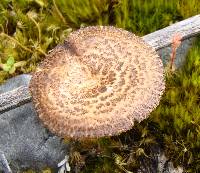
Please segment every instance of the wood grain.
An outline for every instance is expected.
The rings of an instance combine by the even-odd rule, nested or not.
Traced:
[[[154,32],[149,34],[142,37],[145,41],[157,50],[161,49],[168,46],[172,43],[172,38],[174,34],[179,33],[181,34],[182,38],[182,40],[185,40],[195,36],[199,34],[200,32],[200,15],[196,15],[196,16],[189,18],[180,22],[174,24],[165,28]]]

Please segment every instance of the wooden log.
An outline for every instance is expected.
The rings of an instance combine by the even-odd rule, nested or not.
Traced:
[[[12,173],[12,171],[6,158],[3,152],[0,150],[0,166],[1,164],[4,172],[5,173]]]
[[[9,110],[17,107],[26,103],[30,102],[31,100],[31,96],[29,90],[27,86],[21,86],[13,90],[6,92],[2,94],[0,94],[0,113],[2,113]]]
[[[196,16],[189,18],[180,22],[174,24],[163,29],[156,31],[145,36],[143,36],[143,39],[149,44],[157,50],[158,50],[171,45],[173,35],[177,33],[180,33],[182,37],[182,41],[188,39],[197,35],[200,33],[200,15],[196,15]]]
[[[174,24],[165,28],[149,34],[143,37],[142,38],[149,44],[157,50],[161,49],[168,46],[172,43],[172,38],[174,34],[179,33],[180,33],[182,37],[182,41],[188,39],[197,35],[200,33],[200,15],[196,15],[196,16],[190,18]],[[0,95],[0,113],[2,113],[9,110],[17,107],[31,101],[31,95],[27,86],[22,86],[14,90],[4,93]]]

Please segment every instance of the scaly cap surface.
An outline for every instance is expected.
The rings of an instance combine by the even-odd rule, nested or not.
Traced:
[[[38,69],[34,74],[31,81],[30,88],[33,97],[33,101],[40,118],[43,122],[52,132],[64,137],[80,138],[89,137],[98,137],[116,135],[132,128],[134,121],[143,121],[159,103],[160,99],[165,87],[162,62],[155,51],[140,38],[127,31],[113,27],[107,26],[96,26],[83,28],[70,34],[64,44],[56,47],[51,52],[41,64]]]

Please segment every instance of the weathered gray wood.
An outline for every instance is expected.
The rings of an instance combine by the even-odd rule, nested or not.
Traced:
[[[182,40],[185,40],[195,36],[199,34],[200,32],[200,15],[196,15],[196,16],[189,18],[180,22],[174,24],[170,26],[160,30],[156,31],[145,36],[143,38],[145,41],[157,50],[161,49],[168,46],[172,43],[172,38],[174,34],[179,33],[181,34],[182,38]]]
[[[19,87],[11,91],[4,93],[0,95],[0,113],[2,113],[9,110],[21,105],[25,104],[26,103],[31,101],[31,96],[29,90],[27,86],[22,86],[20,87]]]
[[[12,171],[5,156],[3,152],[0,150],[0,166],[1,164],[4,172],[5,173],[12,173]]]
[[[142,37],[145,41],[157,50],[161,49],[170,45],[172,41],[172,38],[174,34],[179,33],[182,35],[182,41],[188,39],[197,35],[200,33],[200,14],[196,16],[192,17],[183,21],[176,23],[170,26],[152,33]],[[27,86],[22,86],[14,90],[4,93],[0,95],[0,113],[4,112],[8,110],[12,109],[31,101],[31,96]]]

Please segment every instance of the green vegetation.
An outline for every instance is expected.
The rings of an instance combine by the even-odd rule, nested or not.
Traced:
[[[125,133],[122,133],[121,135],[109,138],[102,138],[97,140],[76,142],[73,146],[74,146],[70,152],[71,154],[71,164],[74,170],[80,169],[82,173],[132,173],[136,172],[144,160],[148,160],[157,154],[153,152],[158,145],[158,136],[162,138],[161,132],[158,128],[157,124],[153,122],[148,121],[144,121],[139,124],[137,123],[133,128],[133,129]]]
[[[48,51],[64,40],[70,32],[83,26],[94,25],[112,25],[124,28],[139,35],[144,35],[194,15],[200,13],[200,0],[102,0],[1,0],[0,9],[0,82],[15,75],[23,73],[28,73],[34,70],[38,63],[44,58]],[[154,154],[154,150],[158,145],[162,147],[168,157],[173,161],[175,165],[183,165],[186,172],[196,173],[200,171],[200,66],[200,40],[198,40],[196,45],[191,50],[188,56],[186,65],[183,69],[166,75],[167,88],[160,105],[151,115],[150,118],[134,126],[133,129],[116,137],[99,139],[92,141],[76,142],[70,153],[71,164],[73,168],[79,169],[83,172],[100,173],[108,173],[112,172],[121,173],[126,173],[135,172],[144,159],[147,163]]]
[[[63,41],[70,32],[83,26],[94,25],[112,25],[124,28],[137,34],[138,35],[143,35],[167,26],[172,23],[197,14],[200,12],[200,1],[198,0],[147,0],[1,0],[0,9],[0,57],[1,63],[5,64],[10,57],[14,58],[15,63],[21,61],[25,61],[10,72],[6,69],[0,66],[0,83],[11,76],[23,73],[28,73],[34,70],[36,66],[44,57],[48,51]]]
[[[200,40],[199,38],[196,44],[190,51],[185,67],[166,79],[167,87],[165,94],[158,108],[152,114],[150,120],[158,123],[163,133],[165,148],[166,153],[168,154],[169,158],[173,160],[176,165],[182,164],[186,169],[190,172],[200,171],[200,151],[199,153],[200,146]]]
[[[71,163],[76,169],[81,168],[83,173],[108,173],[112,172],[117,173],[133,173],[145,162],[150,163],[152,158],[156,155],[155,150],[157,146],[161,147],[170,160],[174,162],[175,167],[179,165],[184,166],[185,172],[196,173],[200,170],[200,151],[199,153],[200,145],[200,38],[194,47],[190,51],[185,65],[182,69],[175,72],[170,72],[166,71],[166,84],[167,82],[166,90],[160,104],[148,119],[139,124],[136,124],[131,130],[116,137],[107,138],[91,141],[76,142],[70,153],[71,153]]]

